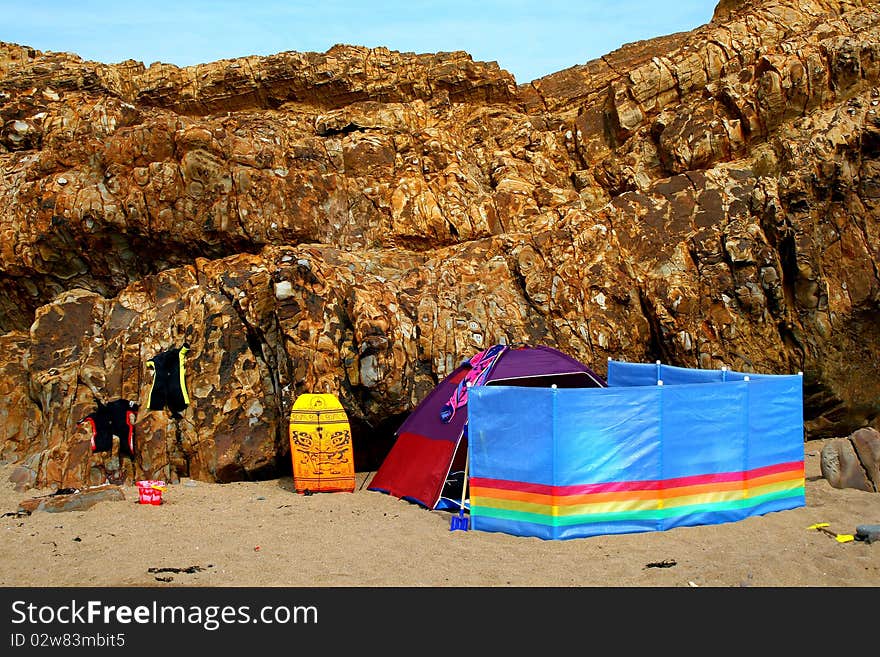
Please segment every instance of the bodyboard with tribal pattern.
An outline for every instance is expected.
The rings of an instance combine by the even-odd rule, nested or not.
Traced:
[[[302,394],[296,400],[291,412],[289,430],[293,475],[296,492],[302,494],[317,492],[346,491],[353,492],[355,488],[355,474],[353,448],[350,426],[344,408],[333,394]]]

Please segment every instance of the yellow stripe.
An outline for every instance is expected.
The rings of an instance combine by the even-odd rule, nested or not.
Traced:
[[[156,374],[155,365],[152,359],[147,361],[147,368],[152,371],[153,376],[153,380],[151,381],[149,394],[148,397],[148,406],[152,407],[153,405],[152,399],[154,391],[156,379]]]
[[[741,488],[735,490],[721,491],[688,495],[683,495],[672,498],[665,498],[665,508],[674,508],[678,507],[709,503],[714,503],[741,500],[747,497],[746,491]]]
[[[748,487],[746,491],[746,497],[755,497],[774,492],[786,490],[792,490],[804,487],[805,483],[804,477],[800,476],[798,478],[766,485],[753,487]]]
[[[189,405],[190,401],[186,387],[184,368],[184,355],[188,350],[184,347],[182,347],[179,352],[179,367],[180,385],[184,401],[186,405]]]
[[[564,515],[588,513],[599,513],[615,511],[634,511],[659,509],[658,500],[636,500],[565,506],[555,505],[538,504],[493,498],[483,498],[476,495],[471,495],[471,505],[540,514],[560,515],[560,510],[564,509]]]

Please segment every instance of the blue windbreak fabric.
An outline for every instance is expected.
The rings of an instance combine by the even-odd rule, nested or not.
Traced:
[[[722,523],[804,505],[802,375],[761,375],[669,369],[651,365],[625,363],[623,368],[609,365],[609,388],[556,389],[491,386],[471,390],[469,425],[471,483],[470,510],[473,529],[558,539],[614,533],[663,530],[678,526]],[[663,385],[655,385],[658,372],[663,376]]]

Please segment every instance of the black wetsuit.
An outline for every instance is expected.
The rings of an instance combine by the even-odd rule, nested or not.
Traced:
[[[182,418],[181,412],[189,405],[189,399],[185,383],[184,357],[189,348],[188,342],[181,347],[168,350],[157,355],[147,361],[147,367],[153,370],[154,376],[149,398],[148,409],[153,410],[161,410],[167,407],[171,411],[173,418]]]
[[[139,406],[136,402],[125,399],[118,399],[106,404],[99,401],[97,410],[91,413],[77,423],[80,424],[88,423],[92,431],[90,446],[92,452],[105,452],[112,451],[113,438],[115,434],[119,439],[119,446],[118,453],[120,458],[127,456],[133,460],[135,451],[134,434],[134,427],[137,411]]]

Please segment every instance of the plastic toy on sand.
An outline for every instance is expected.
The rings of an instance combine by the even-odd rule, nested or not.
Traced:
[[[139,495],[139,504],[161,505],[163,503],[162,494],[167,488],[165,482],[160,480],[144,480],[136,482]]]

